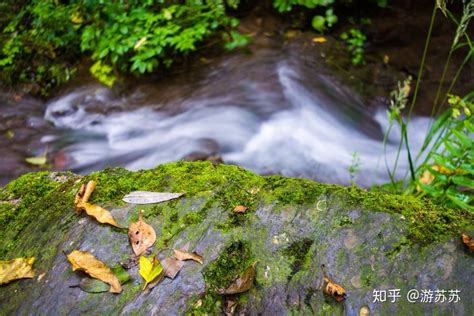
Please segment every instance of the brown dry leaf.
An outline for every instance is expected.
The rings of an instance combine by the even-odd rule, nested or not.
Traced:
[[[236,213],[245,213],[248,208],[246,206],[242,205],[237,205],[234,209],[233,211]]]
[[[77,207],[79,204],[88,202],[91,195],[95,189],[97,185],[96,181],[90,180],[86,185],[82,184],[81,188],[79,190],[76,194],[75,199],[75,206]]]
[[[122,289],[120,282],[116,275],[112,271],[111,269],[102,262],[97,259],[90,253],[77,250],[73,250],[67,257],[68,261],[71,263],[73,271],[79,270],[84,272],[88,274],[92,277],[100,280],[110,285],[109,292],[114,293],[120,293]]]
[[[88,202],[90,197],[95,189],[97,185],[97,182],[93,180],[92,180],[88,182],[86,186],[85,191],[82,198],[82,203],[86,203]]]
[[[474,239],[472,239],[469,235],[465,234],[462,234],[461,237],[463,242],[471,252],[474,252]]]
[[[174,250],[174,255],[177,259],[182,261],[189,260],[193,260],[201,264],[203,264],[203,257],[196,253],[197,252],[190,253],[186,251],[177,249]]]
[[[223,295],[228,295],[246,292],[252,287],[256,274],[256,266],[257,262],[255,262],[245,270],[243,274],[235,279],[230,286],[225,289],[218,289],[216,293]]]
[[[77,208],[78,204],[80,204],[83,200],[84,192],[85,194],[86,185],[82,184],[80,188],[76,194],[75,197],[74,205],[76,206],[76,212],[80,213],[82,211]]]
[[[139,256],[142,254],[150,247],[155,243],[156,239],[156,235],[155,231],[153,227],[143,221],[142,214],[142,210],[139,213],[139,219],[137,222],[129,224],[129,229],[128,234],[131,245],[135,255]]]
[[[168,257],[161,261],[161,263],[166,277],[167,277],[173,280],[185,264],[184,261],[177,260],[176,258],[172,257]]]
[[[77,206],[77,210],[84,211],[90,216],[94,217],[98,222],[106,224],[109,224],[116,227],[121,228],[121,226],[116,222],[111,213],[107,210],[97,205],[88,203],[79,203]]]
[[[324,281],[326,284],[323,289],[323,292],[327,295],[331,296],[338,302],[340,302],[344,300],[346,295],[345,290],[345,289],[328,278],[324,276]]]
[[[18,258],[4,261],[0,260],[0,285],[8,283],[14,280],[26,278],[33,278],[35,274],[33,267],[32,267],[35,260],[35,256],[30,258]]]

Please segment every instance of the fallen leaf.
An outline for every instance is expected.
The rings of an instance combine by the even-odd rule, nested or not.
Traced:
[[[145,290],[148,284],[154,280],[163,273],[163,268],[160,263],[155,256],[151,260],[141,255],[140,259],[140,263],[139,272],[145,281],[145,286],[144,284],[143,290]]]
[[[323,43],[327,42],[327,39],[324,37],[314,37],[313,40],[313,42],[318,43]]]
[[[47,161],[47,157],[43,155],[41,156],[33,157],[29,157],[24,160],[27,162],[33,165],[42,166],[46,165]]]
[[[81,188],[78,191],[75,196],[75,203],[74,201],[76,208],[79,204],[83,203],[87,203],[88,202],[91,195],[95,189],[97,185],[97,181],[91,180],[86,185],[82,184]]]
[[[463,242],[471,252],[474,252],[474,239],[472,239],[469,235],[465,234],[462,234],[461,237]]]
[[[83,278],[79,283],[79,287],[84,291],[90,293],[101,293],[109,291],[110,286],[102,281],[98,279],[87,278]],[[122,285],[131,280],[131,278],[127,271],[121,266],[116,266],[110,269],[115,274],[119,281],[121,285]]]
[[[134,253],[138,256],[142,254],[150,247],[155,243],[156,239],[156,235],[155,231],[152,226],[144,222],[142,216],[142,211],[139,212],[139,217],[138,221],[129,225],[128,236]]]
[[[86,203],[88,202],[90,197],[95,189],[97,185],[97,182],[93,180],[92,180],[88,182],[85,188],[84,193],[82,197],[82,203]]]
[[[109,267],[108,267],[102,262],[97,259],[90,253],[77,250],[73,250],[67,257],[68,261],[71,263],[73,271],[79,270],[84,272],[88,274],[92,277],[100,280],[110,285],[109,291],[112,293],[120,293],[122,289],[120,282],[116,275],[112,271]]]
[[[174,257],[168,257],[161,261],[161,264],[163,268],[165,276],[173,280],[185,264],[184,261],[179,260]]]
[[[190,253],[186,251],[178,249],[175,249],[174,251],[174,255],[177,259],[182,261],[189,260],[193,260],[201,264],[203,264],[203,257],[196,253],[197,252]]]
[[[248,208],[245,206],[241,205],[237,205],[234,209],[233,211],[236,213],[245,213]]]
[[[0,260],[0,284],[5,284],[10,282],[14,280],[26,278],[33,278],[35,274],[33,267],[35,261],[35,257],[28,258],[18,258],[4,261]]]
[[[388,55],[384,55],[383,58],[383,62],[384,64],[388,64],[390,59]]]
[[[74,204],[76,208],[76,212],[80,213],[81,211],[77,206],[82,203],[88,201],[83,201],[83,198],[85,193],[86,185],[82,184],[80,188],[77,193],[76,192]]]
[[[45,166],[47,163],[47,158],[48,148],[47,146],[43,154],[39,156],[33,157],[29,157],[25,159],[25,161],[33,165],[41,166]]]
[[[257,261],[250,266],[246,269],[242,275],[237,277],[232,283],[232,284],[225,289],[217,289],[217,293],[221,295],[228,295],[246,292],[252,287],[256,274],[256,267]]]
[[[344,300],[346,295],[345,292],[344,288],[330,280],[329,278],[325,277],[324,276],[324,281],[326,284],[323,289],[323,292],[327,295],[331,296],[338,302],[340,302]]]
[[[79,203],[77,206],[77,210],[81,211],[85,211],[88,215],[93,217],[99,222],[105,224],[109,224],[116,227],[121,228],[121,226],[116,222],[111,213],[107,210],[97,205],[88,203]]]
[[[181,197],[185,193],[178,193],[160,192],[138,191],[134,191],[124,196],[123,201],[133,204],[151,204],[158,203],[174,199]]]
[[[90,216],[94,217],[98,222],[111,225],[116,227],[121,228],[119,224],[115,220],[112,215],[109,211],[97,205],[88,203],[90,197],[95,189],[97,185],[96,181],[91,180],[85,185],[83,184],[78,191],[75,196],[75,201],[74,201],[76,213],[79,214],[84,211]]]

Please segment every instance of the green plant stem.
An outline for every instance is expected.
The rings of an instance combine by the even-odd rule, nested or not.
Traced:
[[[427,54],[428,49],[430,41],[436,15],[437,9],[437,5],[435,1],[433,9],[429,28],[426,40],[420,66],[418,73],[417,80],[414,92],[408,115],[408,120],[410,120],[411,115],[415,105],[420,85]]]

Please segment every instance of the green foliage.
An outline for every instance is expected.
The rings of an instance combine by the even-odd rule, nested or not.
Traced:
[[[417,178],[416,182],[419,195],[427,195],[439,203],[454,207],[459,207],[474,212],[474,141],[473,137],[474,131],[474,93],[471,94],[462,99],[458,96],[449,95],[448,102],[452,107],[436,120],[429,133],[430,141],[434,139],[433,145],[429,148],[427,157],[417,170]]]
[[[320,7],[328,7],[325,11],[324,15],[315,15],[312,19],[312,25],[315,30],[322,32],[328,27],[332,27],[338,20],[337,16],[334,14],[334,10],[332,6],[335,2],[335,0],[274,0],[273,3],[274,7],[280,12],[288,12],[292,10],[294,6],[300,6],[304,7],[308,9],[314,9]]]
[[[2,23],[3,28],[0,37],[0,43],[2,47],[0,54],[0,61],[1,79],[9,84],[34,82],[40,84],[42,93],[70,79],[74,72],[69,61],[75,57],[77,53],[74,48],[79,45],[78,26],[70,22],[70,15],[75,6],[59,4],[53,1],[40,1],[36,0],[20,5],[12,3],[7,7],[15,12],[9,16],[9,20]]]
[[[393,188],[397,193],[412,194],[418,197],[428,196],[437,203],[452,208],[460,208],[474,213],[473,197],[474,185],[474,171],[473,167],[474,157],[474,122],[472,114],[474,110],[474,91],[462,98],[450,94],[463,68],[471,59],[474,54],[474,46],[466,31],[470,20],[474,15],[474,3],[463,1],[463,14],[459,20],[448,10],[445,1],[437,1],[434,7],[432,17],[418,76],[407,118],[402,116],[401,112],[407,104],[410,91],[410,81],[408,80],[396,91],[392,93],[392,100],[389,113],[390,124],[384,140],[384,145],[395,120],[401,126],[401,140],[395,163],[392,170],[387,166]],[[422,147],[414,159],[410,150],[407,131],[407,123],[414,108],[422,76],[430,38],[438,8],[445,16],[449,16],[457,26],[436,95],[432,109],[432,116],[436,113],[437,107],[446,100],[451,106],[435,119],[430,126]],[[461,47],[467,47],[468,51],[462,63],[459,67],[446,92],[442,94],[441,92],[452,53]],[[400,149],[405,146],[410,169],[410,178],[399,181],[393,178],[399,161]],[[423,161],[418,161],[423,157]]]
[[[74,66],[83,54],[90,55],[94,63],[91,69],[92,74],[105,84],[111,86],[123,74],[132,74],[139,75],[152,72],[161,66],[168,67],[185,55],[197,49],[199,45],[222,29],[226,31],[227,49],[245,46],[250,39],[233,30],[239,24],[238,20],[227,15],[226,6],[237,8],[239,1],[210,0],[206,1],[136,1],[75,0],[66,2],[47,0],[32,0],[20,5],[10,2],[5,5],[10,9],[17,8],[7,18],[0,21],[2,27],[0,61],[1,79],[9,84],[26,83],[38,83],[44,95],[52,88],[70,79],[74,72]]]
[[[347,48],[351,55],[352,56],[351,61],[353,65],[359,65],[364,64],[364,46],[366,39],[366,37],[361,30],[353,28],[348,31],[350,32],[345,32],[341,34],[340,38],[346,42]]]

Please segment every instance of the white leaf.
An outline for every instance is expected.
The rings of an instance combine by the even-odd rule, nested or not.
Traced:
[[[135,204],[149,204],[158,203],[170,200],[175,199],[183,195],[185,193],[179,193],[159,192],[139,191],[135,191],[126,195],[123,199],[124,202]]]

